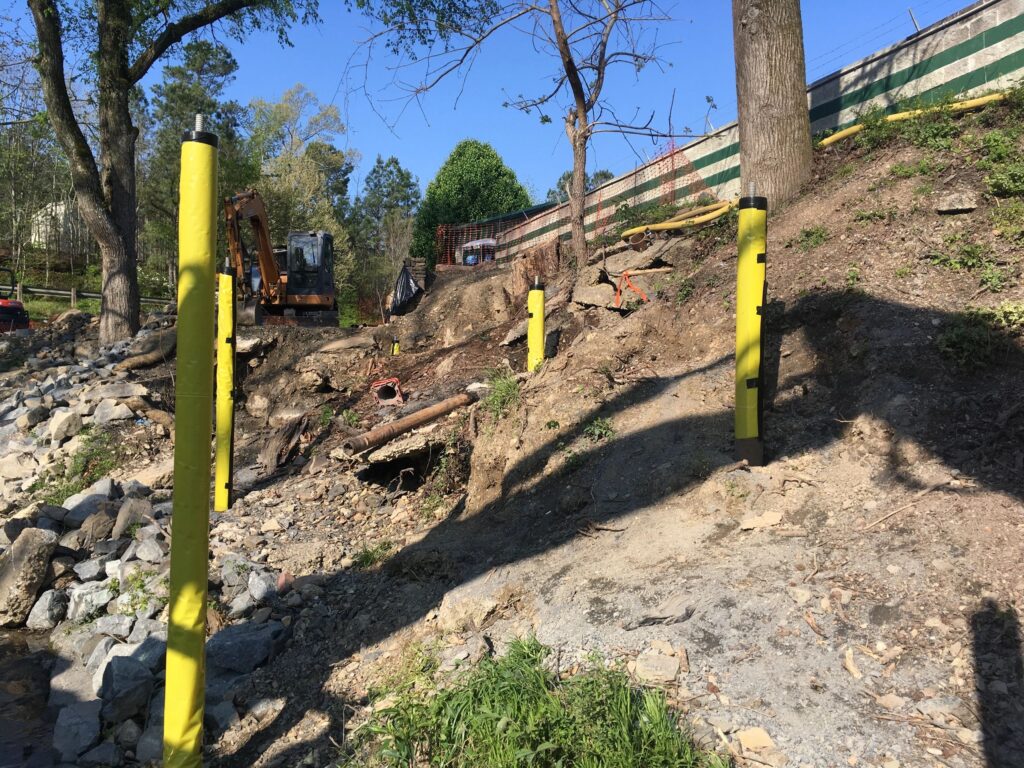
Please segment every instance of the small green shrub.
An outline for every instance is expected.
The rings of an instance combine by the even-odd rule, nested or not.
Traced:
[[[982,286],[994,293],[1000,292],[1006,287],[1007,277],[1005,271],[993,262],[988,262],[983,266],[980,277],[980,282]]]
[[[488,378],[489,390],[483,402],[484,408],[496,419],[501,419],[520,406],[521,399],[521,392],[520,383],[516,377],[510,370],[494,369],[489,372]]]
[[[353,428],[358,427],[361,422],[361,419],[358,413],[350,409],[344,409],[340,415],[344,423],[349,427]]]
[[[606,417],[597,417],[583,429],[583,434],[590,439],[596,442],[614,437],[615,433],[614,427],[610,419]]]
[[[869,210],[857,210],[854,214],[854,221],[859,222],[868,222],[891,221],[896,218],[897,212],[893,209],[873,209]]]
[[[818,225],[810,228],[806,228],[802,229],[799,235],[791,244],[795,244],[801,251],[808,252],[824,244],[830,238],[830,233],[826,227]]]
[[[908,266],[903,266],[895,270],[895,276],[900,279],[904,279],[910,276],[913,272],[912,268]]]
[[[1024,329],[1024,303],[1005,303],[994,309],[973,309],[955,314],[936,340],[939,351],[954,362],[959,367],[967,370],[980,368],[993,363],[999,352],[1007,348],[1010,338],[1019,335]]]
[[[861,278],[861,271],[858,265],[852,263],[848,268],[846,275],[846,283],[847,289],[852,290],[856,288]]]
[[[324,405],[321,409],[319,417],[319,425],[321,430],[325,429],[329,427],[334,416],[334,411],[332,407],[328,405]]]
[[[961,233],[945,238],[946,251],[930,254],[930,259],[933,264],[957,271],[971,271],[982,267],[989,262],[989,252],[986,246],[968,241]]]
[[[397,768],[416,766],[443,768],[670,768],[727,768],[728,759],[695,748],[666,702],[663,690],[634,688],[622,668],[607,668],[594,657],[585,672],[564,679],[545,662],[551,652],[534,639],[514,640],[503,657],[485,660],[434,693],[431,685],[408,685],[390,696],[395,703],[381,709],[357,737],[355,752],[346,765]]]
[[[978,163],[978,167],[984,170],[994,169],[998,164],[1006,163],[1018,158],[1020,153],[1017,144],[1017,136],[1015,131],[1003,129],[995,129],[984,135],[981,142],[983,157]]]
[[[989,174],[985,176],[985,181],[991,194],[997,197],[1019,197],[1024,196],[1024,160],[1018,160],[1005,163],[993,168]]]
[[[873,106],[861,113],[857,121],[864,127],[854,138],[854,143],[869,150],[888,144],[900,134],[896,123],[886,121],[886,112],[882,107]]]

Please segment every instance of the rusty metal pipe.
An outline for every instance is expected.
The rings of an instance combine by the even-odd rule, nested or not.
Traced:
[[[348,455],[353,455],[378,447],[415,428],[426,424],[459,408],[475,402],[476,396],[471,393],[462,393],[420,410],[402,418],[346,440],[342,443],[342,447]]]

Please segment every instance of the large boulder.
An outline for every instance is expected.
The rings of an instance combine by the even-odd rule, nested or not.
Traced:
[[[42,593],[31,610],[26,621],[26,627],[35,630],[49,630],[56,626],[66,615],[69,600],[67,594],[62,590],[48,590]]]
[[[70,597],[67,618],[72,621],[77,621],[89,618],[100,611],[109,602],[116,596],[109,582],[94,581],[72,587],[69,596]]]
[[[49,437],[52,443],[60,444],[78,434],[83,428],[82,417],[75,411],[63,409],[52,414],[49,423]]]
[[[286,633],[286,627],[278,621],[272,621],[267,623],[255,625],[250,623],[233,625],[220,631],[206,642],[207,662],[211,667],[243,673],[250,672],[268,660],[278,648]]]
[[[100,719],[101,701],[95,700],[86,702],[78,702],[60,709],[54,729],[53,746],[65,762],[74,763],[79,755],[87,751],[98,741],[100,734]]]
[[[111,723],[119,723],[139,713],[147,706],[153,687],[153,675],[143,663],[127,656],[113,657],[104,670],[99,694],[103,702],[101,715],[105,721]]]
[[[115,421],[130,419],[134,416],[133,411],[126,405],[118,402],[112,399],[107,399],[100,402],[96,407],[92,415],[94,424],[99,425],[105,425]]]
[[[133,497],[129,497],[124,501],[119,510],[113,527],[110,536],[116,539],[122,537],[132,525],[143,522],[152,516],[152,504],[147,500]]]
[[[31,429],[48,418],[51,410],[43,404],[30,408],[24,413],[16,419],[15,424],[20,430],[26,431]]]
[[[67,498],[62,506],[69,510],[63,521],[67,527],[79,528],[89,516],[97,512],[118,495],[119,490],[115,482],[109,478],[103,478],[84,490]]]
[[[145,397],[149,395],[148,389],[141,384],[124,381],[116,381],[96,387],[83,393],[80,398],[86,402],[97,402],[109,399],[121,400],[133,397]]]
[[[0,626],[12,627],[24,624],[34,606],[38,592],[45,579],[50,558],[57,544],[58,538],[54,532],[36,528],[24,530],[14,543],[0,555]]]

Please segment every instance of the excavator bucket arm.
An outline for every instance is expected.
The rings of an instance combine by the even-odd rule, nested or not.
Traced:
[[[286,297],[286,276],[281,274],[275,258],[271,241],[267,212],[261,196],[254,190],[247,190],[234,196],[226,198],[224,202],[226,230],[229,253],[239,287],[244,297],[251,297],[252,289],[246,269],[246,250],[241,237],[241,226],[243,221],[249,222],[256,240],[256,262],[260,276],[260,300],[267,305],[282,304]]]

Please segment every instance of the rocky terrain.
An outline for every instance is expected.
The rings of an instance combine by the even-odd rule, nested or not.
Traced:
[[[352,737],[388,703],[404,670],[426,658],[431,684],[441,685],[517,637],[533,635],[555,650],[551,662],[566,676],[594,657],[625,667],[637,685],[662,688],[701,745],[724,752],[739,766],[1015,766],[1024,754],[1024,685],[1021,632],[1024,436],[1020,201],[992,194],[984,166],[990,134],[1014,114],[1001,107],[961,119],[941,151],[902,138],[877,147],[841,147],[818,155],[815,188],[770,220],[765,350],[767,467],[739,465],[732,456],[735,233],[731,217],[690,236],[660,239],[642,253],[609,247],[576,272],[550,247],[507,266],[466,274],[442,274],[414,311],[384,329],[252,329],[241,332],[235,503],[211,522],[206,761],[222,766],[365,765]],[[129,345],[100,350],[88,317],[70,314],[30,341],[9,342],[9,372],[0,375],[4,551],[0,558],[0,664],[3,765],[135,765],[159,757],[168,554],[172,522],[173,361],[123,362],[158,348],[174,316],[161,314]],[[342,450],[344,439],[489,380],[491,389],[476,403],[363,456]],[[525,291],[532,274],[545,275],[550,354],[538,374],[523,375]],[[405,402],[380,406],[369,393],[372,381],[399,377]],[[638,294],[615,308],[615,288],[623,270],[637,271]],[[401,337],[401,357],[384,353],[393,334]]]

